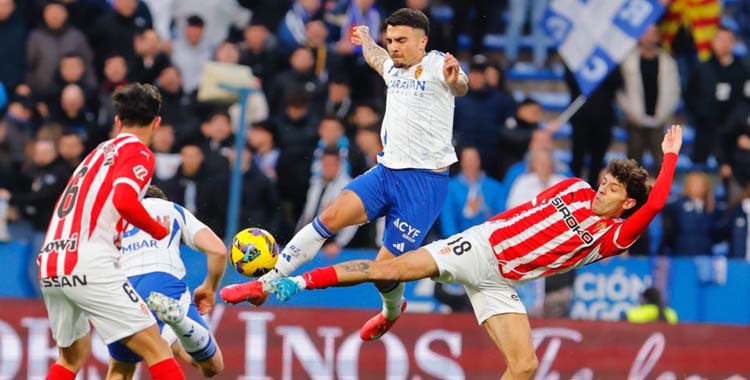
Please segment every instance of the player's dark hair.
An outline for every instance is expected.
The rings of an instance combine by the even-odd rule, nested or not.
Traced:
[[[144,197],[147,198],[155,198],[164,200],[168,200],[168,199],[164,192],[158,187],[154,185],[149,185],[149,186]]]
[[[113,96],[113,100],[116,114],[119,118],[124,126],[135,127],[143,127],[147,126],[158,116],[161,107],[162,99],[158,89],[154,86],[150,84],[133,83],[117,91]]]
[[[391,26],[408,26],[416,29],[420,29],[427,35],[429,35],[430,29],[430,23],[428,18],[422,11],[406,8],[401,8],[392,14],[385,20],[385,24]]]
[[[338,147],[334,147],[336,146],[332,147],[327,147],[323,150],[322,155],[323,156],[336,156],[334,157],[340,158],[340,153]]]
[[[648,172],[633,159],[612,160],[608,166],[606,171],[624,185],[626,189],[627,196],[635,200],[637,205],[627,210],[622,214],[623,219],[630,216],[646,202],[650,189],[647,183],[649,177]]]
[[[188,26],[197,27],[203,28],[205,23],[204,22],[203,18],[196,14],[194,14],[187,17],[186,21]]]
[[[658,309],[658,321],[666,321],[665,308],[660,292],[657,288],[653,287],[649,287],[641,294],[645,304],[655,305]]]

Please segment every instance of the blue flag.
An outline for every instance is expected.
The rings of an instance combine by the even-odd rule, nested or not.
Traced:
[[[574,75],[583,95],[588,96],[627,55],[637,44],[640,37],[648,27],[659,19],[665,10],[658,0],[553,0],[546,10],[543,25],[548,34],[555,42],[558,47],[558,52]]]

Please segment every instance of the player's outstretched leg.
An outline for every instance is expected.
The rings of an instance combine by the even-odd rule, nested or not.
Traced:
[[[210,332],[205,326],[188,315],[188,308],[177,300],[157,292],[151,292],[147,300],[148,307],[156,312],[158,318],[170,326],[175,333],[182,346],[189,355],[197,362],[203,362],[209,360],[217,354],[218,348]],[[215,374],[210,372],[217,372],[222,369],[219,368],[215,371],[208,371],[209,376]]]
[[[220,296],[227,303],[238,303],[247,301],[254,305],[259,306],[265,302],[271,290],[270,283],[277,278],[287,277],[303,264],[315,257],[325,241],[341,229],[348,226],[367,222],[367,216],[362,201],[353,191],[343,191],[335,200],[322,214],[296,233],[282,251],[274,269],[256,280],[243,284],[230,285],[221,289]]]

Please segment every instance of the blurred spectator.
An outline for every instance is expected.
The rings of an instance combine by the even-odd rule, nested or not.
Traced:
[[[199,83],[205,64],[209,62],[212,58],[215,45],[211,45],[204,35],[204,20],[199,16],[193,15],[188,17],[185,29],[184,37],[175,40],[172,52],[172,61],[179,70],[183,81],[183,90],[187,93],[191,93],[198,88]]]
[[[93,111],[87,108],[84,91],[77,84],[69,84],[63,90],[59,102],[59,111],[53,115],[52,120],[63,126],[66,131],[74,131],[82,135],[87,140],[101,136],[105,136],[108,131],[104,131],[104,133],[99,133],[96,127],[96,117]]]
[[[350,177],[356,174],[362,173],[367,170],[364,167],[364,159],[360,153],[344,133],[344,127],[341,120],[333,116],[325,116],[319,124],[318,133],[320,138],[314,151],[311,169],[311,176],[314,178],[321,176],[322,162],[323,153],[329,150],[336,150],[339,154],[341,171]]]
[[[750,104],[743,102],[738,104],[728,119],[721,131],[720,147],[717,151],[717,157],[721,165],[721,174],[726,179],[732,179],[729,184],[729,200],[733,202],[737,201],[744,188],[750,181]]]
[[[665,322],[669,324],[675,324],[679,321],[676,312],[671,308],[664,304],[660,291],[653,287],[645,290],[641,296],[641,305],[633,308],[627,311],[627,321],[633,323],[642,323]]]
[[[153,29],[161,39],[168,41],[173,38],[172,29],[174,4],[179,0],[142,0],[149,10],[152,18]]]
[[[475,147],[468,146],[462,149],[459,163],[462,171],[450,180],[447,198],[440,216],[441,233],[443,237],[448,237],[482,223],[504,210],[504,190],[502,184],[496,180],[485,175],[481,168],[481,156]]]
[[[94,75],[91,69],[94,57],[91,49],[83,33],[67,23],[68,12],[65,6],[60,3],[50,2],[45,5],[43,14],[44,26],[34,29],[29,36],[27,43],[27,73],[26,80],[35,95],[39,97],[47,97],[53,95],[55,91],[55,76],[58,71],[61,58],[67,54],[76,55],[82,57],[90,75]],[[93,76],[86,81],[92,85]]]
[[[534,135],[543,133],[540,129],[540,123],[542,120],[542,108],[539,103],[529,98],[525,98],[518,106],[514,116],[507,118],[500,128],[499,133],[499,143],[495,148],[501,153],[498,171],[493,175],[500,179],[504,177],[508,169],[514,164],[523,160],[528,150]]]
[[[316,121],[311,114],[310,107],[310,100],[304,91],[291,91],[287,99],[285,111],[277,120],[279,141],[281,152],[278,168],[279,172],[285,174],[278,177],[279,192],[284,202],[289,224],[294,225],[299,218],[305,199],[305,194],[309,183],[312,154],[315,147],[316,137]]]
[[[307,94],[310,99],[323,100],[325,88],[323,84],[316,76],[314,70],[314,58],[310,49],[302,47],[296,49],[292,54],[289,61],[291,66],[290,69],[279,74],[275,78],[267,96],[272,114],[277,115],[283,113],[284,105],[284,101],[293,91],[301,91]]]
[[[722,218],[719,226],[721,238],[729,241],[729,257],[743,259],[750,262],[750,185],[745,186],[740,202],[729,209]]]
[[[504,154],[503,150],[498,149],[498,143],[501,129],[498,127],[509,117],[513,115],[515,104],[512,99],[489,87],[485,75],[485,70],[488,65],[488,59],[483,55],[476,55],[472,58],[468,78],[469,91],[466,96],[456,98],[454,114],[454,136],[458,146],[473,146],[479,151],[484,171],[493,177],[498,176],[500,160],[500,156]]]
[[[226,198],[216,194],[225,194],[228,181],[227,171],[218,172],[209,168],[206,162],[206,157],[198,145],[187,144],[180,149],[181,164],[174,177],[167,180],[161,180],[154,178],[153,183],[162,189],[170,200],[185,207],[203,222],[210,226],[219,236],[223,235],[226,215]]]
[[[713,238],[716,234],[717,220],[715,212],[715,201],[712,189],[711,179],[708,174],[701,172],[692,172],[687,175],[684,181],[683,190],[679,198],[666,206],[663,213],[664,233],[664,243],[667,253],[672,256],[707,255],[712,253]]]
[[[247,108],[248,112],[246,116],[247,123],[250,124],[268,119],[269,115],[269,109],[267,101],[259,80],[255,78],[251,88],[258,90],[251,92],[247,100]],[[240,53],[238,46],[230,42],[223,42],[218,48],[216,52],[216,61],[228,64],[239,65]],[[229,111],[233,120],[239,121],[233,124],[235,132],[240,125],[241,107],[239,101],[230,107]]]
[[[193,112],[194,102],[193,98],[183,91],[181,74],[176,67],[171,65],[166,67],[161,71],[157,80],[157,85],[162,96],[162,102],[161,115],[163,122],[174,126],[178,146],[186,143],[199,135],[199,126],[200,122]]]
[[[278,179],[277,170],[278,163],[281,151],[276,145],[276,128],[271,121],[257,122],[248,131],[248,141],[250,146],[253,151],[253,160],[259,168],[269,179],[275,183]]]
[[[170,64],[170,56],[160,50],[162,44],[158,33],[153,29],[145,29],[138,32],[134,39],[134,46],[135,58],[129,63],[128,74],[128,80],[132,82],[149,83],[154,83],[162,70]]]
[[[96,56],[96,67],[98,71],[103,67],[104,59],[115,54],[122,55],[128,62],[132,62],[135,58],[134,38],[137,30],[152,28],[151,14],[145,6],[137,13],[139,0],[112,0],[112,10],[100,17],[95,22],[88,35]]]
[[[30,97],[17,97],[11,98],[3,121],[5,132],[5,140],[10,148],[10,158],[14,165],[19,165],[24,161],[26,145],[31,139],[34,133],[34,127],[32,123],[33,111],[34,104]]]
[[[368,127],[364,127],[356,129],[355,142],[357,147],[364,155],[365,170],[368,170],[376,165],[378,155],[383,149],[382,143],[379,131],[377,126],[374,124]]]
[[[177,40],[184,38],[182,34],[189,21],[190,16],[195,15],[199,16],[205,23],[205,41],[212,46],[217,46],[228,37],[231,28],[235,28],[240,31],[251,19],[251,12],[238,4],[236,0],[178,0],[173,2],[173,18],[174,18]]]
[[[341,36],[336,49],[341,54],[360,54],[362,48],[358,46],[354,46],[350,41],[355,26],[368,26],[371,37],[376,41],[379,41],[380,37],[381,19],[380,15],[375,8],[375,0],[351,0],[347,9],[341,25]]]
[[[295,0],[292,6],[288,11],[282,21],[279,25],[279,29],[277,34],[280,42],[286,48],[296,48],[304,45],[306,41],[306,29],[305,25],[310,21],[318,17],[321,6],[321,0]]]
[[[84,142],[80,134],[71,131],[63,132],[57,142],[57,149],[62,160],[64,160],[71,169],[76,168],[80,163],[82,161],[85,150]]]
[[[296,228],[298,230],[308,224],[325,210],[353,179],[343,171],[340,152],[334,147],[323,150],[320,160],[321,162],[320,175],[312,178],[309,186],[303,211]],[[328,257],[336,257],[340,252],[342,248],[346,247],[355,235],[359,227],[355,225],[344,228],[335,234],[333,238],[323,245],[322,250]]]
[[[509,187],[509,193],[507,201],[507,208],[509,209],[530,201],[536,197],[539,193],[566,178],[565,177],[555,173],[555,162],[551,151],[538,149],[529,152],[528,165],[529,171],[516,179]]]
[[[506,57],[510,62],[514,62],[518,61],[518,56],[519,46],[521,39],[521,33],[524,25],[528,20],[531,32],[530,38],[532,42],[533,50],[533,64],[538,67],[543,67],[547,59],[547,37],[542,24],[542,20],[549,0],[510,0],[509,6],[510,20],[508,27],[506,42]]]
[[[352,110],[351,85],[347,76],[341,73],[333,73],[330,78],[328,85],[328,92],[326,101],[323,110],[325,115],[333,115],[342,120],[347,120]]]
[[[161,180],[167,180],[175,176],[181,163],[181,158],[180,154],[175,152],[175,137],[173,125],[163,124],[153,134],[151,145],[151,149],[155,156],[154,178]]]
[[[484,50],[483,40],[487,30],[488,25],[492,21],[493,15],[498,13],[499,9],[499,2],[492,0],[451,0],[450,3],[454,13],[453,22],[453,31],[454,43],[451,51],[458,52],[459,48],[458,37],[463,34],[468,34],[472,40],[469,49],[472,54],[477,54]]]
[[[54,94],[59,95],[66,86],[72,84],[76,84],[84,91],[85,99],[91,103],[95,102],[97,97],[96,84],[96,79],[91,70],[87,68],[83,57],[75,53],[66,53],[60,60],[59,65],[59,69],[55,77],[55,87]]]
[[[253,162],[253,153],[248,149],[243,149],[241,166],[242,174],[242,192],[240,198],[240,226],[248,225],[265,229],[270,231],[274,231],[278,230],[280,219],[280,209],[278,192],[273,182],[267,178]],[[234,160],[236,155],[234,149],[230,149],[228,155],[230,165],[234,165]]]
[[[124,57],[118,55],[114,55],[107,58],[104,62],[104,77],[99,88],[98,101],[97,125],[100,136],[93,136],[93,140],[89,141],[89,145],[105,139],[106,133],[112,129],[115,113],[114,105],[112,97],[115,91],[127,84],[126,78],[128,73],[128,69]]]
[[[275,51],[277,41],[275,35],[274,37],[264,25],[250,24],[244,30],[244,40],[240,46],[240,63],[250,67],[254,76],[260,79],[265,92],[268,94],[274,77],[276,72],[278,58]]]
[[[294,0],[278,0],[274,1],[258,0],[240,0],[241,4],[252,9],[252,23],[265,26],[268,30],[272,30],[275,34],[280,24],[288,11],[292,6]]]
[[[356,133],[359,129],[373,126],[377,126],[379,130],[380,120],[380,116],[374,105],[369,102],[362,102],[355,105],[352,114],[351,112],[350,123],[351,127],[349,132]]]
[[[16,5],[15,0],[0,0],[0,83],[4,84],[6,88],[10,89],[14,88],[20,83],[24,81],[25,71],[26,67],[25,62],[26,57],[25,52],[26,36],[27,32],[26,21],[22,15],[20,10]]]
[[[625,115],[628,133],[628,157],[642,163],[643,153],[647,150],[653,159],[653,169],[659,168],[661,164],[662,153],[661,148],[664,127],[671,119],[676,109],[680,99],[680,81],[676,63],[673,58],[659,47],[660,37],[658,28],[652,24],[640,38],[638,49],[633,51],[622,63],[620,69],[623,80],[623,91],[619,92],[617,96],[618,105]]]
[[[0,189],[0,197],[9,200],[10,205],[15,207],[23,217],[30,221],[33,231],[32,240],[35,248],[40,247],[56,202],[59,195],[64,189],[71,170],[63,160],[59,158],[53,141],[47,140],[39,140],[34,143],[31,158],[31,165],[25,169],[22,175],[28,179],[31,184],[30,191],[17,191],[12,193],[5,189]]]
[[[570,122],[572,126],[572,151],[571,170],[576,177],[587,178],[591,186],[596,186],[599,172],[604,165],[604,157],[612,138],[612,129],[615,122],[615,116],[614,101],[617,90],[622,86],[622,79],[619,70],[614,70],[608,76],[589,96],[581,108],[571,117]],[[573,74],[566,67],[565,78],[569,91],[571,100],[576,99],[581,93]],[[584,162],[588,155],[589,161],[587,177],[584,177]]]
[[[15,173],[11,152],[11,145],[8,136],[8,126],[4,121],[0,121],[0,188],[12,188],[15,183],[14,173]]]
[[[709,155],[715,152],[718,131],[725,123],[728,117],[739,103],[750,99],[750,71],[742,61],[735,57],[732,49],[736,41],[733,31],[721,27],[711,42],[713,55],[708,61],[700,63],[696,68],[691,77],[685,95],[685,101],[688,109],[693,115],[696,131],[695,140],[701,143],[694,144],[692,157],[693,163],[705,163]]]
[[[201,146],[204,152],[211,152],[221,154],[223,148],[231,147],[233,143],[232,124],[231,118],[228,112],[224,111],[215,111],[201,126],[201,133],[205,139]]]

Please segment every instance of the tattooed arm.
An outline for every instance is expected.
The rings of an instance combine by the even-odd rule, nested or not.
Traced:
[[[383,74],[383,64],[389,57],[388,52],[377,44],[372,38],[369,33],[369,28],[365,26],[357,26],[352,36],[352,43],[362,47],[363,56],[370,67],[371,67],[382,76]]]

